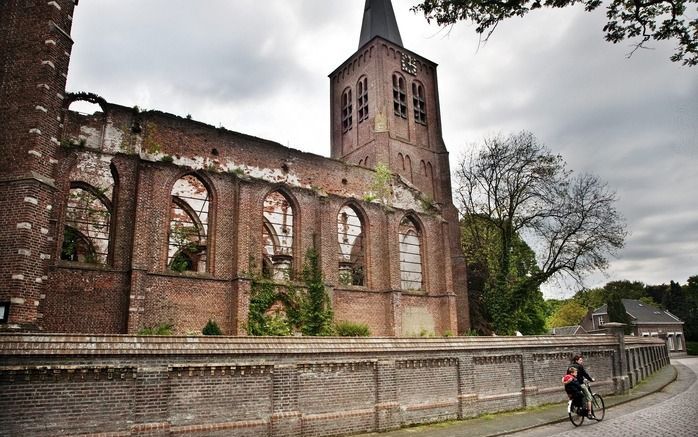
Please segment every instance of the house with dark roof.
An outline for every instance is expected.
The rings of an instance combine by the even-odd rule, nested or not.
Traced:
[[[576,335],[580,335],[587,334],[587,331],[580,325],[574,325],[570,326],[557,327],[551,329],[551,334],[554,335],[563,336]]]
[[[631,319],[632,335],[646,337],[666,337],[667,347],[670,352],[685,352],[685,343],[683,329],[684,322],[670,312],[634,299],[622,299],[622,303]],[[609,321],[606,304],[594,310],[589,312],[581,322],[581,326],[590,333],[604,329],[604,324]]]

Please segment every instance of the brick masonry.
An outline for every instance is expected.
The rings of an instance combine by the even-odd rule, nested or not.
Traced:
[[[484,413],[510,410],[566,399],[560,380],[573,354],[583,352],[589,373],[596,379],[595,390],[605,395],[617,391],[619,380],[630,378],[632,386],[670,362],[666,346],[660,339],[624,338],[625,353],[639,358],[630,361],[627,374],[620,375],[618,336],[608,335],[561,337],[487,337],[372,339],[316,338],[170,337],[33,335],[0,334],[0,436],[65,436],[69,435],[150,436],[198,435],[217,436],[326,436],[393,429],[405,425],[471,417]]]
[[[76,0],[44,1],[10,0],[0,5],[0,50],[3,69],[0,109],[0,253],[5,261],[0,269],[0,302],[10,302],[9,320],[0,329],[84,333],[136,333],[141,328],[171,322],[179,334],[200,330],[212,318],[227,335],[244,335],[248,315],[251,265],[262,266],[263,198],[273,191],[281,191],[293,209],[292,277],[301,271],[303,256],[310,247],[317,247],[337,320],[367,323],[374,335],[403,336],[423,332],[438,334],[463,332],[469,328],[465,266],[459,246],[457,214],[452,204],[448,155],[441,134],[435,64],[420,57],[417,78],[426,91],[428,124],[415,123],[414,118],[380,120],[392,103],[389,82],[394,70],[400,71],[400,51],[379,37],[353,55],[332,77],[332,114],[337,115],[336,81],[353,81],[362,67],[369,76],[369,118],[354,130],[364,149],[372,151],[369,163],[358,163],[352,153],[335,153],[336,135],[331,139],[332,159],[283,147],[279,144],[157,111],[144,112],[114,104],[90,93],[70,94],[65,89],[71,47],[70,28]],[[173,184],[186,175],[195,175],[210,196],[205,269],[176,274],[167,266]],[[76,187],[88,187],[103,198],[110,218],[103,263],[63,257],[64,231],[70,223],[70,191]],[[338,252],[338,214],[343,205],[351,205],[363,220],[364,284],[356,286],[340,284]],[[402,289],[399,232],[400,221],[409,215],[420,231],[422,287],[419,291]],[[385,162],[393,172],[386,199],[372,199],[376,163]],[[69,110],[71,102],[86,99],[102,108],[90,116]],[[403,162],[414,160],[414,172],[403,170]]]

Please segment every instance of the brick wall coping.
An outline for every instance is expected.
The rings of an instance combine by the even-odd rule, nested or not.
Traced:
[[[571,347],[579,349],[591,346],[617,346],[617,339],[613,335],[494,337],[403,338],[294,337],[169,336],[102,335],[42,334],[6,334],[0,334],[0,356],[35,355],[135,355],[241,355],[353,353],[382,353],[425,352],[463,350],[504,349],[521,348],[533,349],[540,348],[565,350]],[[662,340],[650,338],[626,337],[626,346],[642,344],[663,344]]]

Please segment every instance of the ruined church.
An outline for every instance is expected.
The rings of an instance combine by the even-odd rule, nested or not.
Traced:
[[[461,333],[469,328],[466,267],[459,243],[458,214],[452,202],[448,153],[442,138],[436,64],[403,46],[390,0],[367,0],[357,50],[330,74],[330,158],[286,148],[277,143],[154,110],[142,111],[114,103],[88,92],[68,92],[65,88],[73,42],[70,31],[77,0],[8,0],[0,3],[0,252],[0,330],[128,334],[164,323],[172,324],[177,335],[201,330],[208,320],[214,320],[226,335],[246,335],[253,279],[260,276],[280,285],[298,282],[307,250],[316,249],[336,320],[367,324],[374,336]],[[86,115],[69,109],[72,103],[83,100],[98,104],[101,110]]]

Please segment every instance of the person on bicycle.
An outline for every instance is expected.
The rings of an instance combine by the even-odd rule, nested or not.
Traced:
[[[570,366],[567,371],[565,376],[562,379],[562,383],[564,384],[565,390],[568,395],[570,399],[572,399],[573,404],[579,407],[583,407],[584,405],[585,396],[582,387],[577,378],[578,372],[577,368]],[[588,407],[586,411],[591,411]]]
[[[583,364],[584,360],[583,355],[579,354],[573,357],[571,366],[577,369],[576,377],[579,384],[584,394],[586,401],[588,410],[591,411],[592,400],[592,396],[586,385],[584,383],[584,379],[594,382],[594,380],[586,371]]]

